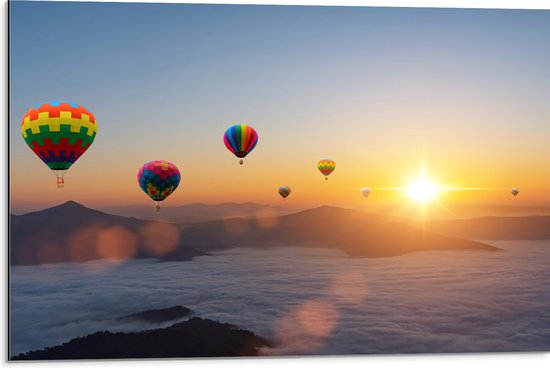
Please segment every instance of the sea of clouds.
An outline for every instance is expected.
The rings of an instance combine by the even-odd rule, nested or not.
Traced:
[[[152,259],[112,263],[105,261],[10,267],[10,339],[11,355],[59,344],[76,337],[102,330],[132,331],[171,325],[174,321],[158,325],[118,319],[143,310],[182,305],[194,310],[198,316],[230,323],[273,340],[277,347],[262,351],[269,355],[462,352],[550,350],[550,242],[492,242],[505,250],[500,252],[468,251],[417,252],[397,257],[370,259],[351,257],[337,250],[283,247],[268,249],[235,249],[197,258],[190,262],[158,262]]]

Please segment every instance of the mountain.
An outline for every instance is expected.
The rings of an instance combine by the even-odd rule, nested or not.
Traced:
[[[293,212],[293,210],[285,207],[264,205],[249,202],[247,203],[224,203],[211,205],[202,203],[194,203],[186,205],[173,207],[168,206],[162,207],[161,211],[157,212],[152,210],[153,206],[114,206],[101,209],[112,214],[129,217],[129,216],[146,220],[156,220],[165,221],[173,223],[185,224],[238,217],[261,217],[274,216],[286,214]]]
[[[455,220],[435,221],[430,224],[430,230],[439,233],[451,236],[456,236],[470,239],[491,240],[541,240],[550,239],[550,216],[526,216],[524,217],[485,217],[463,220]]]
[[[368,257],[385,257],[399,255],[414,251],[427,250],[499,250],[492,246],[473,241],[445,236],[421,230],[409,225],[366,213],[335,207],[324,206],[284,216],[260,219],[246,219],[240,218],[212,221],[191,225],[186,228],[183,235],[184,243],[192,244],[192,238],[204,238],[207,233],[209,238],[199,249],[210,252],[221,245],[225,248],[238,247],[255,247],[298,246],[339,248],[352,255]],[[165,260],[178,260],[178,249],[164,257]],[[207,244],[215,245],[211,249]]]
[[[181,242],[181,233],[178,227],[161,222],[147,221],[112,215],[85,207],[73,201],[68,201],[62,205],[23,215],[10,215],[10,244],[12,265],[30,265],[73,261],[80,262],[103,258],[118,260],[131,257],[139,258],[156,257],[177,246],[181,260],[186,260],[205,253],[187,245],[183,246]]]
[[[250,331],[239,329],[232,325],[195,317],[189,320],[175,324],[170,327],[129,333],[104,331],[73,339],[61,345],[25,353],[11,358],[13,360],[51,360],[74,359],[107,359],[154,358],[210,357],[257,356],[261,347],[271,347],[272,343]]]
[[[152,257],[167,261],[185,261],[199,255],[206,255],[211,251],[240,247],[265,247],[288,246],[324,247],[341,249],[351,255],[370,257],[385,257],[399,255],[414,251],[458,249],[483,250],[496,250],[497,248],[477,242],[437,234],[421,230],[403,223],[367,213],[335,207],[324,206],[288,215],[256,218],[234,218],[184,225],[148,221],[122,217],[87,208],[71,201],[55,207],[25,215],[11,216],[11,265],[24,265],[73,261],[80,262],[107,257],[116,261],[133,257],[137,258]]]

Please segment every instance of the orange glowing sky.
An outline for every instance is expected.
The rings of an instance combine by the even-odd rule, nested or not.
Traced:
[[[496,10],[344,8],[290,7],[210,7],[198,5],[58,3],[35,6],[17,2],[11,13],[10,200],[14,214],[75,200],[91,207],[127,204],[152,204],[137,184],[136,173],[143,163],[156,158],[173,162],[183,174],[179,189],[162,204],[172,206],[195,202],[254,202],[300,208],[331,205],[405,214],[410,200],[404,193],[376,188],[403,187],[421,171],[424,159],[428,176],[444,186],[479,188],[483,190],[440,193],[438,198],[451,212],[464,207],[472,216],[499,206],[550,206],[550,67],[550,12]],[[100,128],[95,143],[67,173],[65,189],[56,189],[55,178],[20,138],[20,120],[30,106],[52,99],[72,100],[86,106],[96,117]],[[242,167],[223,145],[222,134],[233,123],[250,123],[259,133],[259,142]],[[94,60],[83,60],[77,55],[60,55],[57,46],[30,48],[41,38],[27,28],[47,29],[51,38],[74,28],[73,38],[84,40]],[[337,167],[326,183],[315,163],[324,157],[335,160]],[[71,27],[71,14],[94,13],[89,27]],[[278,185],[290,185],[293,194],[284,202],[277,193]],[[366,186],[374,190],[369,198],[361,198],[359,188]],[[119,24],[118,12],[127,14],[128,30]],[[134,49],[148,49],[137,61]],[[517,198],[509,194],[512,187],[521,189]],[[147,19],[148,27],[138,28],[141,19]],[[172,15],[188,21],[170,22]]]

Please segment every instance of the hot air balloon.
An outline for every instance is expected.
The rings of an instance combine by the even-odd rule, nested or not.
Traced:
[[[289,196],[291,192],[291,188],[287,186],[280,186],[278,190],[279,194],[285,199]]]
[[[181,176],[177,167],[168,161],[160,160],[154,160],[146,163],[141,167],[137,175],[138,182],[142,190],[152,199],[157,202],[160,202],[167,198],[169,195],[175,191],[179,184]],[[160,204],[156,204],[156,210],[160,211]]]
[[[38,104],[29,110],[23,118],[21,125],[22,136],[27,144],[40,159],[50,168],[57,178],[57,187],[61,189],[64,185],[63,177],[74,162],[88,149],[95,139],[98,128],[94,115],[82,106],[71,102],[51,101],[44,103]]]
[[[512,188],[511,193],[515,196],[517,196],[519,192],[520,191],[516,188]]]
[[[237,124],[228,128],[225,133],[223,138],[225,146],[236,156],[240,159],[239,162],[242,166],[243,162],[243,158],[254,149],[258,141],[258,135],[254,128],[245,124]]]
[[[335,162],[329,159],[323,159],[318,162],[318,168],[321,173],[325,176],[325,180],[328,180],[328,175],[329,175],[334,171],[335,167]]]
[[[368,197],[370,195],[371,191],[369,188],[365,187],[364,187],[360,189],[361,194],[365,197]]]

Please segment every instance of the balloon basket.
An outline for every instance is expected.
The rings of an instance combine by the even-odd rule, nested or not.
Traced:
[[[241,158],[239,161],[240,166],[241,165],[243,165],[243,161]]]
[[[57,188],[64,188],[64,179],[60,177],[58,177],[57,180]]]
[[[160,205],[156,205],[156,210],[157,212],[160,211]]]
[[[328,177],[325,177],[325,181],[328,181]]]

